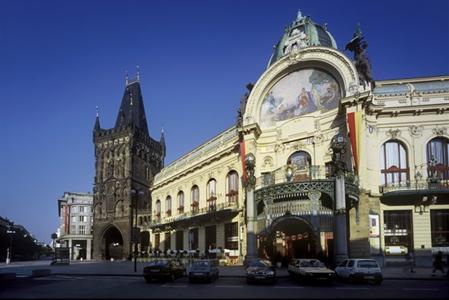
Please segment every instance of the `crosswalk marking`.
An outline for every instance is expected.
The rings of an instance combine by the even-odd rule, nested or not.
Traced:
[[[416,291],[439,291],[439,289],[437,288],[402,288],[403,290]]]

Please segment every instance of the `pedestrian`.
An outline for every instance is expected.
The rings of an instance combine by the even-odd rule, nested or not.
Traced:
[[[434,266],[432,273],[432,276],[436,276],[435,275],[436,270],[440,270],[444,275],[443,259],[443,255],[441,251],[438,251],[437,256],[436,254],[434,262],[433,266]]]
[[[409,266],[410,270],[411,273],[415,273],[414,266],[414,255],[412,251],[409,251],[406,255],[406,259]]]

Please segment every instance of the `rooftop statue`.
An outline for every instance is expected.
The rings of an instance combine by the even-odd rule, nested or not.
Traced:
[[[249,95],[251,92],[255,84],[249,83],[246,85],[247,91],[241,98],[240,103],[240,107],[238,111],[237,122],[237,126],[240,127],[242,126],[243,122],[243,116],[245,112],[246,108],[246,106]]]
[[[359,76],[359,78],[365,88],[365,83],[369,83],[372,89],[376,88],[375,87],[375,83],[372,77],[371,70],[371,65],[366,53],[366,48],[368,47],[368,43],[364,39],[364,38],[360,29],[360,24],[358,24],[355,32],[351,41],[346,45],[345,50],[350,50],[348,51],[354,52],[355,65]]]

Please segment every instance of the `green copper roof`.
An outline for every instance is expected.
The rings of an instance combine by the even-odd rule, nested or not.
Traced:
[[[313,46],[320,46],[337,48],[336,42],[326,27],[316,23],[308,16],[303,16],[299,10],[297,17],[290,25],[285,28],[285,31],[281,39],[275,47],[272,57],[270,58],[269,67],[275,62],[285,55],[297,49]]]

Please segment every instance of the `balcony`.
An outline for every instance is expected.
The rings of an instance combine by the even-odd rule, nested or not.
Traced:
[[[163,230],[170,227],[173,228],[177,226],[192,226],[204,222],[210,222],[213,217],[217,222],[222,218],[226,218],[230,216],[233,216],[238,213],[239,209],[237,203],[224,202],[213,204],[213,207],[211,207],[211,201],[209,201],[206,207],[200,208],[199,209],[198,205],[192,206],[192,210],[194,208],[196,209],[187,212],[181,213],[175,216],[168,217],[161,219],[161,218],[153,220],[150,224],[149,227],[153,229],[159,229]]]
[[[276,184],[287,182],[293,182],[310,181],[318,179],[326,179],[326,173],[327,173],[324,166],[316,165],[310,165],[312,166],[307,166],[301,169],[298,169],[291,165],[291,173],[287,171],[288,166],[281,167],[271,172],[262,173],[262,176],[256,179],[256,190],[264,187]]]

